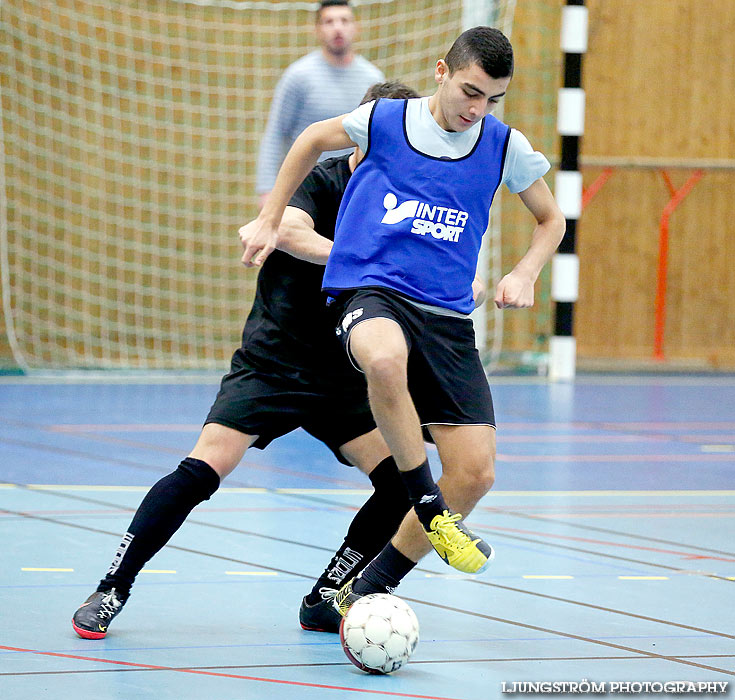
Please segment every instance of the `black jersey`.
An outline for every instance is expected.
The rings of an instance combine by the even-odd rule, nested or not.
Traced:
[[[243,331],[242,348],[252,364],[269,373],[306,383],[318,382],[342,384],[346,382],[365,384],[362,376],[353,369],[335,334],[336,318],[327,308],[321,289],[324,266],[300,260],[277,249],[266,260],[259,274],[255,299]],[[318,164],[306,178],[288,204],[307,212],[314,222],[316,232],[333,241],[339,206],[351,174],[347,156],[324,160]]]

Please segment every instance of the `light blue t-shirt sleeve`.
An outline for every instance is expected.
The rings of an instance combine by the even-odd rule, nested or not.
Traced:
[[[370,118],[375,101],[371,101],[360,106],[356,109],[349,113],[343,118],[342,125],[348,135],[358,146],[364,153],[367,152],[369,143],[369,126]]]
[[[550,168],[550,163],[544,155],[534,150],[527,138],[520,132],[512,128],[501,182],[505,184],[512,193],[519,193],[526,189],[538,179],[547,173]]]

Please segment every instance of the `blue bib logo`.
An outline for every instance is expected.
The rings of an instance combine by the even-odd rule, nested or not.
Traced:
[[[386,212],[381,221],[382,224],[397,224],[409,218],[413,218],[411,232],[423,236],[428,234],[438,240],[457,242],[466,225],[468,218],[468,213],[463,211],[437,205],[432,205],[416,200],[407,200],[399,205],[396,195],[390,192],[385,195],[383,202]]]

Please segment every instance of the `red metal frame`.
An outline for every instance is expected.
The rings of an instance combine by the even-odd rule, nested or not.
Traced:
[[[696,169],[689,177],[682,187],[677,190],[673,184],[667,170],[659,170],[670,193],[670,198],[663,210],[659,226],[659,245],[656,292],[654,307],[654,342],[653,359],[660,361],[665,360],[664,349],[664,341],[666,314],[666,301],[669,239],[669,223],[671,215],[690,193],[695,185],[704,175],[703,169]],[[582,211],[611,177],[616,169],[612,167],[605,167],[589,187],[583,189],[582,206]]]

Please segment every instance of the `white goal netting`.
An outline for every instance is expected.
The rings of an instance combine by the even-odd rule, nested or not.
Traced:
[[[286,66],[316,46],[313,29],[316,3],[221,0],[4,0],[0,5],[0,85],[2,104],[0,168],[0,262],[4,340],[0,342],[0,364],[31,368],[225,368],[251,304],[255,276],[241,266],[237,228],[257,213],[254,186],[256,158],[274,85]],[[353,2],[361,27],[357,50],[380,67],[389,79],[399,79],[428,95],[433,86],[431,66],[448,48],[467,21],[479,21],[480,12],[508,32],[514,2],[462,2],[458,0],[365,0]],[[488,318],[488,345],[493,334],[493,318]]]

